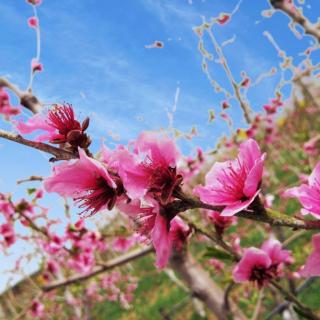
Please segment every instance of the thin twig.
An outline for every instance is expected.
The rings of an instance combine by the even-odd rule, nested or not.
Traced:
[[[250,113],[251,112],[250,107],[247,102],[246,102],[242,96],[240,91],[240,87],[236,81],[235,81],[231,71],[228,65],[225,57],[223,53],[222,49],[215,38],[212,31],[211,27],[207,29],[206,29],[213,44],[216,52],[218,55],[221,62],[222,66],[224,69],[228,79],[232,87],[233,87],[235,96],[239,102],[240,106],[243,110],[244,116],[249,125],[252,121]]]
[[[264,288],[262,288],[259,290],[259,294],[255,309],[252,315],[251,320],[258,320],[259,315],[261,308],[264,295]]]
[[[31,111],[31,112],[35,114],[40,112],[42,109],[42,104],[38,99],[38,98],[28,91],[23,91],[17,86],[13,84],[6,79],[4,78],[0,78],[0,87],[5,87],[12,91],[20,100],[20,104]]]
[[[17,181],[17,184],[21,184],[26,182],[39,181],[43,181],[43,177],[39,176],[35,176],[33,175],[28,178],[24,179],[22,179]]]
[[[11,133],[4,130],[0,130],[0,138],[2,138],[16,142],[36,149],[50,154],[54,156],[53,161],[62,160],[68,160],[78,158],[78,155],[74,153],[55,147],[41,142],[37,142],[23,138],[23,137],[17,134]]]
[[[64,280],[55,282],[51,284],[43,286],[42,289],[43,291],[47,292],[51,291],[55,289],[82,282],[108,270],[115,268],[141,257],[142,257],[154,251],[154,249],[152,246],[148,246],[140,250],[140,248],[111,260],[98,267],[95,267],[92,272],[82,275],[77,275]]]
[[[319,27],[315,24],[311,23],[305,16],[303,16],[302,12],[296,8],[294,6],[290,1],[280,0],[270,0],[271,5],[276,9],[280,10],[286,14],[291,18],[293,22],[298,24],[304,29],[305,33],[313,36],[318,40],[316,41],[320,42],[320,31]]]
[[[260,203],[259,198],[257,198],[252,205],[252,210],[244,210],[236,214],[236,216],[256,221],[267,223],[273,226],[290,227],[295,229],[318,230],[320,229],[320,221],[298,219],[294,217],[286,215],[271,209],[265,209]],[[177,213],[185,211],[191,209],[199,208],[211,210],[220,212],[225,208],[222,206],[214,206],[203,202],[198,199],[180,192],[175,196],[181,200],[172,201],[167,209]]]
[[[277,282],[273,280],[269,283],[274,287],[289,301],[290,301],[295,304],[303,315],[309,319],[320,320],[320,317],[315,314],[309,307],[305,305],[296,298],[296,296],[291,293],[284,288]]]

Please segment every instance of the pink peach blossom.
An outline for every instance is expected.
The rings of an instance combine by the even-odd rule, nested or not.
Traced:
[[[182,181],[182,176],[177,173],[177,163],[180,153],[172,140],[165,136],[162,136],[155,133],[143,132],[138,138],[134,145],[134,157],[127,152],[123,154],[119,174],[123,181],[124,186],[127,191],[128,196],[133,199],[143,197],[147,194],[154,198],[162,204],[167,204],[171,199],[176,188],[178,188]]]
[[[44,305],[37,300],[34,300],[32,303],[30,310],[30,313],[32,317],[37,318],[42,318],[44,315]]]
[[[304,143],[303,148],[306,153],[313,156],[317,155],[317,154],[319,151],[319,145],[320,135],[318,135],[312,138],[308,141]]]
[[[5,223],[1,225],[0,226],[0,233],[2,236],[4,240],[4,244],[7,248],[8,247],[14,244],[16,240],[16,237],[14,229],[11,223]]]
[[[268,272],[271,266],[272,262],[270,258],[267,253],[260,249],[255,248],[251,247],[244,250],[244,254],[240,261],[235,267],[233,271],[233,277],[235,282],[239,283],[247,281],[257,281],[259,286],[263,286],[267,282],[273,277],[272,272]]]
[[[79,159],[72,162],[66,162],[56,166],[53,169],[53,175],[45,180],[44,185],[46,192],[55,192],[63,196],[68,196],[73,198],[80,208],[84,208],[83,212],[87,212],[91,215],[96,213],[101,210],[106,209],[111,210],[116,203],[118,195],[123,191],[119,180],[115,182],[104,165],[95,159],[89,158],[83,150],[79,148]]]
[[[216,272],[220,272],[224,270],[225,266],[225,264],[219,260],[214,258],[212,258],[208,260],[208,263],[214,268]]]
[[[221,216],[231,216],[247,208],[252,203],[259,193],[263,170],[263,165],[266,154],[262,154],[256,140],[250,139],[240,145],[240,149],[239,154],[236,160],[223,162],[216,162],[206,176],[205,186],[198,186],[194,189],[194,193],[200,197],[201,201],[213,205],[226,207],[221,211]]]
[[[113,242],[112,247],[115,251],[122,252],[124,252],[131,248],[135,243],[135,242],[134,238],[123,237],[121,236],[122,237],[117,237]]]
[[[298,198],[303,207],[301,211],[302,214],[310,214],[319,219],[320,217],[320,162],[318,162],[308,179],[308,184],[303,184],[298,187],[294,187],[287,190],[283,193],[283,197],[293,197]]]
[[[156,252],[156,266],[160,269],[165,267],[170,257],[173,248],[180,250],[190,232],[189,227],[178,217],[169,217],[163,214],[163,213],[159,206],[158,202],[151,198],[149,198],[149,206],[141,207],[140,214],[135,213],[130,216],[134,217],[139,227],[138,231],[141,235],[145,236],[151,240]],[[121,207],[123,204],[120,205],[120,209]]]
[[[16,122],[16,127],[20,134],[29,134],[39,130],[40,131],[44,131],[45,133],[40,135],[35,138],[36,141],[48,141],[52,143],[68,143],[75,147],[87,148],[90,144],[90,140],[85,132],[89,125],[89,120],[87,117],[80,125],[80,122],[76,120],[73,108],[71,105],[67,104],[60,105],[56,104],[50,109],[43,113],[34,115],[33,117],[29,118],[27,122],[19,121]]]
[[[235,267],[233,271],[233,277],[235,282],[256,281],[259,287],[260,287],[266,284],[272,279],[279,277],[283,275],[282,270],[284,264],[289,264],[293,262],[291,254],[288,250],[283,250],[280,242],[273,237],[272,236],[269,240],[265,241],[260,249],[252,247],[245,249],[242,257],[238,264]]]

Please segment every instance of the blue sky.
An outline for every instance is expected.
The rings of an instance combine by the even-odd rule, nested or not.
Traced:
[[[224,122],[218,120],[208,124],[208,109],[215,108],[217,115],[222,96],[214,92],[201,69],[201,56],[196,48],[198,40],[191,28],[201,23],[201,16],[209,17],[216,16],[221,12],[231,12],[238,2],[234,0],[138,0],[108,1],[88,0],[44,1],[38,9],[42,34],[41,59],[45,70],[35,78],[34,93],[43,101],[49,103],[66,101],[73,104],[81,119],[90,115],[91,123],[88,133],[94,138],[93,150],[97,150],[102,137],[109,146],[133,139],[143,130],[156,130],[168,126],[167,109],[172,109],[177,88],[180,93],[174,120],[175,128],[188,132],[195,124],[200,136],[191,141],[181,141],[180,144],[185,153],[191,152],[197,144],[207,149],[214,148],[218,137],[229,132]],[[302,58],[298,55],[311,41],[310,36],[298,41],[287,28],[288,18],[279,12],[271,19],[264,19],[261,15],[262,11],[270,8],[268,1],[243,0],[240,9],[225,27],[214,26],[214,34],[220,43],[236,35],[235,42],[225,47],[224,52],[238,81],[242,70],[254,79],[279,63],[276,51],[262,34],[267,29],[297,63]],[[27,25],[27,18],[32,16],[32,8],[22,0],[4,1],[0,1],[0,32],[1,46],[0,75],[4,75],[23,88],[27,86],[30,60],[35,54],[35,33]],[[0,192],[13,192],[17,198],[23,195],[23,188],[16,185],[16,180],[35,174],[46,176],[51,172],[47,162],[48,156],[33,150],[1,140],[0,145]],[[252,108],[258,111],[273,95],[274,87],[279,79],[277,75],[264,81],[248,94]],[[305,13],[314,21],[316,12],[320,12],[320,3],[316,0],[306,0]],[[245,126],[240,110],[235,103],[229,112],[238,128]],[[229,88],[222,70],[213,63],[210,68],[215,79]],[[53,209],[54,215],[59,215],[59,206],[55,205],[57,198],[51,195],[43,202]],[[146,45],[156,40],[164,41],[164,49],[145,49]],[[1,120],[0,128],[10,129],[9,125]],[[206,38],[207,49],[212,49]]]

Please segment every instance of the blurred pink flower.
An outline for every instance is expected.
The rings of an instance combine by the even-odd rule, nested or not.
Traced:
[[[112,247],[115,251],[121,252],[124,252],[131,248],[135,243],[135,239],[132,237],[125,237],[119,236],[121,237],[117,237],[113,242]]]
[[[11,223],[5,223],[1,225],[0,226],[0,233],[3,237],[5,246],[8,247],[14,244],[16,240],[16,237],[14,229]]]
[[[260,148],[255,140],[249,139],[240,145],[240,149],[239,154],[236,160],[223,162],[216,162],[206,176],[206,186],[198,186],[194,189],[194,193],[200,197],[201,201],[213,205],[225,207],[221,213],[221,216],[231,216],[247,208],[254,200],[260,191],[260,185],[262,177],[265,154],[261,154]]]
[[[292,263],[291,253],[287,250],[283,250],[280,242],[272,237],[270,239],[263,243],[261,249],[251,247],[244,250],[244,254],[239,262],[235,267],[233,271],[233,277],[235,282],[256,281],[259,287],[261,287],[266,284],[272,279],[282,276],[282,270],[283,264],[287,264]]]
[[[317,155],[317,154],[319,151],[319,145],[318,143],[320,139],[320,135],[317,135],[308,141],[304,143],[303,148],[306,153],[313,156]]]
[[[44,305],[37,300],[33,300],[32,303],[30,310],[30,313],[32,317],[37,318],[42,318],[44,315]]]
[[[1,87],[0,88],[0,114],[3,114],[5,119],[8,120],[9,120],[11,116],[17,115],[21,112],[19,108],[15,107],[14,107],[10,104],[9,97],[8,93]]]

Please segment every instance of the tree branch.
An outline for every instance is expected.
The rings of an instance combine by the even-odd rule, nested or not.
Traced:
[[[286,290],[276,281],[272,280],[271,282],[270,280],[271,285],[277,289],[285,298],[295,304],[303,314],[303,315],[309,319],[320,320],[320,316],[319,318],[310,308],[299,301],[293,294]]]
[[[305,33],[315,37],[316,38],[319,43],[320,41],[320,30],[317,26],[317,25],[310,22],[307,18],[303,16],[302,12],[296,8],[294,8],[292,4],[291,5],[289,1],[281,0],[270,0],[270,2],[273,7],[274,8],[282,11],[286,14],[291,18],[293,22],[298,24],[304,29]]]
[[[250,209],[244,210],[236,214],[236,216],[256,221],[267,223],[273,226],[290,227],[296,229],[316,230],[320,230],[320,221],[298,219],[294,217],[286,215],[271,209],[266,209],[262,206],[258,197],[257,197],[250,207]],[[203,202],[198,199],[180,192],[175,196],[181,200],[172,201],[167,209],[177,213],[187,211],[185,210],[199,208],[211,210],[220,212],[225,208],[222,206],[214,206]]]
[[[77,275],[64,280],[55,282],[51,284],[43,286],[42,289],[43,291],[48,292],[58,288],[63,287],[84,281],[93,277],[108,270],[115,268],[141,257],[146,255],[154,251],[154,249],[151,245],[141,249],[140,248],[128,253],[121,256],[115,258],[104,264],[94,268],[92,272],[87,274],[81,275]]]
[[[28,140],[17,134],[15,134],[2,130],[0,130],[0,138],[2,138],[16,142],[36,149],[50,154],[54,156],[54,158],[50,160],[54,161],[61,160],[68,160],[78,158],[78,155],[74,153],[55,147],[41,142],[37,142],[30,140]]]
[[[42,109],[42,104],[38,99],[37,97],[33,95],[30,91],[23,91],[15,85],[10,82],[6,79],[4,78],[0,78],[0,87],[5,87],[12,91],[20,100],[20,104],[31,111],[31,112],[35,114],[40,112]]]

